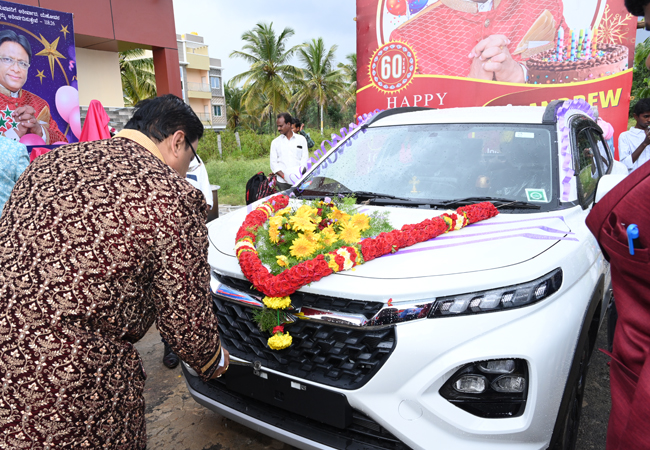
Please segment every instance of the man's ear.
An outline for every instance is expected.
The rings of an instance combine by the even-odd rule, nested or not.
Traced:
[[[186,148],[186,141],[184,132],[181,130],[177,130],[171,137],[170,143],[172,155],[176,158],[180,158],[181,155],[185,152]]]

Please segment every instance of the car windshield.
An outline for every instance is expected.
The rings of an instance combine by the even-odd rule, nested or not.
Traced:
[[[366,128],[343,143],[311,172],[298,186],[295,193],[300,196],[323,196],[354,193],[359,197],[366,197],[394,204],[407,203],[451,204],[456,200],[490,198],[508,199],[523,205],[542,206],[553,198],[551,136],[548,128],[532,125],[431,124]]]

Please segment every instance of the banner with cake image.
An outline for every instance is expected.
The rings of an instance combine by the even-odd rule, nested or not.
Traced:
[[[0,1],[0,135],[17,140],[28,146],[59,145],[77,141],[81,131],[73,21],[73,14],[36,7]]]
[[[600,115],[614,126],[617,134],[626,131],[637,19],[626,12],[623,0],[418,0],[357,0],[357,36],[358,76],[357,111],[361,114],[378,109],[405,106],[450,107],[518,104],[544,105],[553,100],[564,98],[583,98],[598,108]]]

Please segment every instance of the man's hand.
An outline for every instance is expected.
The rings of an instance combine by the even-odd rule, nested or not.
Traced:
[[[505,35],[493,35],[480,41],[470,52],[469,57],[481,61],[482,69],[486,72],[493,72],[497,81],[522,83],[525,82],[524,71],[520,64],[513,60],[508,48],[510,41]]]
[[[221,376],[228,370],[229,364],[229,353],[226,349],[222,347],[222,351],[224,352],[224,366],[218,368],[215,372],[211,377],[211,379],[219,378]]]
[[[12,114],[12,118],[19,124],[16,131],[17,135],[21,137],[28,133],[33,133],[43,138],[43,131],[41,126],[35,116],[36,110],[31,106],[27,105],[17,108]]]
[[[481,59],[476,57],[472,59],[472,61],[469,74],[466,76],[469,78],[478,79],[491,80],[490,81],[494,79],[494,72],[490,72],[486,71],[483,67],[484,63]]]

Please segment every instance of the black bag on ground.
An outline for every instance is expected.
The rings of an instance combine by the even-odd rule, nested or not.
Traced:
[[[263,172],[259,172],[249,179],[246,185],[246,205],[250,204],[261,198],[267,197],[276,191],[276,176],[273,174],[268,177]]]

